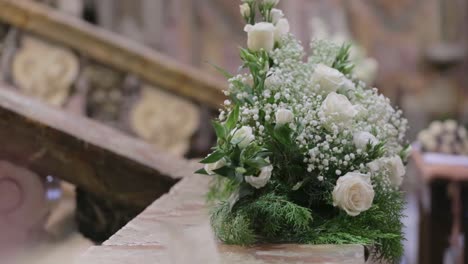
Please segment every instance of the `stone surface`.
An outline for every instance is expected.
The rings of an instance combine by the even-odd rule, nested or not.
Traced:
[[[208,216],[204,200],[204,196],[208,188],[209,178],[205,176],[193,175],[186,177],[173,188],[169,193],[163,196],[151,205],[140,215],[130,222],[101,246],[90,247],[78,261],[79,264],[116,264],[137,263],[141,264],[170,263],[220,263],[231,264],[240,263],[263,264],[290,263],[364,263],[364,247],[360,245],[300,245],[292,244],[262,245],[250,247],[233,246],[217,243],[218,253],[211,245],[215,241],[208,226]],[[182,257],[190,255],[190,261]],[[196,261],[202,257],[204,262]]]

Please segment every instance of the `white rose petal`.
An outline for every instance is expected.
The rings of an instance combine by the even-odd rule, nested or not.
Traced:
[[[400,157],[398,156],[393,156],[393,157],[385,159],[385,166],[389,172],[389,179],[392,185],[396,187],[400,186],[403,180],[403,176],[405,175],[406,171],[403,163]]]
[[[314,72],[312,76],[312,83],[315,85],[319,84],[319,92],[326,94],[332,92],[336,92],[340,88],[345,85],[347,79],[342,73],[335,69],[327,66],[323,64],[318,64],[315,68]]]
[[[289,33],[290,29],[290,26],[288,20],[284,18],[281,18],[276,24],[275,28],[274,37],[275,41],[280,41],[282,37],[288,33]]]
[[[441,133],[443,129],[443,125],[442,122],[438,121],[435,121],[430,124],[428,132],[427,132],[428,134],[437,135]]]
[[[284,17],[284,15],[283,11],[279,9],[273,8],[270,13],[272,19],[272,23],[276,25],[280,19]]]
[[[466,138],[467,134],[467,132],[465,128],[464,127],[460,127],[457,131],[458,136],[463,139]]]
[[[353,81],[350,80],[346,78],[345,79],[342,86],[344,89],[344,90],[348,91],[352,91],[356,89],[356,87]]]
[[[350,172],[343,176],[338,179],[335,187],[332,193],[333,199],[333,205],[339,207],[345,211],[348,215],[352,216],[356,216],[365,211],[369,209],[372,205],[375,193],[374,192],[369,175],[363,174],[356,172]]]
[[[454,132],[456,130],[457,126],[458,126],[456,121],[454,120],[446,120],[443,125],[446,130],[450,132]]]
[[[354,133],[353,137],[353,141],[357,149],[366,149],[368,143],[369,143],[373,146],[377,145],[379,142],[379,140],[374,136],[368,132],[363,132],[365,131],[361,132]]]
[[[231,140],[231,144],[236,144],[240,147],[239,148],[243,149],[249,145],[255,138],[254,134],[253,136],[252,128],[248,126],[244,126],[239,129],[235,131]]]
[[[357,110],[355,108],[347,98],[346,96],[332,92],[331,92],[322,103],[320,110],[321,110],[329,122],[336,123],[340,123],[345,125],[351,122],[354,117],[358,114]]]
[[[367,166],[372,173],[378,172],[381,169],[382,165],[382,160],[380,159],[378,159],[368,163]]]
[[[378,63],[375,59],[371,58],[367,58],[358,63],[354,69],[354,74],[357,79],[361,80],[370,85],[372,85],[375,80],[375,78],[377,75],[378,67]]]
[[[248,34],[248,48],[253,51],[260,51],[262,48],[266,51],[272,51],[274,47],[275,26],[272,23],[261,22],[254,25],[246,25],[244,29]]]
[[[251,13],[250,7],[248,3],[243,3],[245,4],[240,5],[240,12],[243,17],[249,17]]]
[[[268,182],[270,180],[273,169],[273,166],[271,165],[264,167],[261,170],[259,175],[255,177],[256,176],[245,176],[245,181],[254,187],[254,188],[259,189],[265,186]]]
[[[206,172],[210,175],[214,175],[217,174],[213,171],[225,166],[226,164],[226,162],[224,158],[216,162],[208,164],[205,164],[204,168]]]
[[[294,120],[294,115],[292,112],[292,111],[285,109],[279,109],[276,113],[275,115],[276,119],[276,124],[278,125],[282,125],[290,123]]]

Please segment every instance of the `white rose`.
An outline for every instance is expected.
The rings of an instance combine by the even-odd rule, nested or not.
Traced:
[[[379,142],[379,140],[374,136],[368,132],[363,132],[365,131],[361,132],[358,132],[353,134],[353,141],[357,149],[366,149],[368,143],[369,143],[373,146],[377,145]]]
[[[388,170],[389,174],[389,179],[392,185],[396,187],[400,186],[403,180],[403,176],[405,175],[406,171],[403,163],[400,157],[401,156],[394,156],[390,158],[387,158],[383,161],[385,161],[384,165],[387,170]]]
[[[268,166],[264,167],[261,170],[259,175],[255,177],[256,176],[245,176],[245,181],[254,187],[254,188],[259,189],[265,186],[268,182],[270,180],[273,168],[272,164]]]
[[[272,23],[261,22],[254,25],[246,25],[244,29],[248,34],[248,48],[253,51],[258,51],[262,49],[266,51],[272,51],[274,47],[275,26]]]
[[[454,120],[446,120],[443,125],[446,130],[450,132],[455,132],[455,131],[457,127],[458,126],[456,121]]]
[[[351,122],[353,117],[354,117],[359,113],[347,98],[346,96],[332,92],[331,92],[322,103],[320,110],[322,111],[325,117],[330,122],[334,122],[339,123],[346,124]]]
[[[459,129],[458,127],[457,133],[459,137],[463,139],[466,138],[467,134],[467,132],[465,128],[464,127],[460,127]]]
[[[345,78],[342,86],[343,87],[345,91],[352,91],[356,89],[356,87],[353,81],[349,80],[350,79]]]
[[[290,123],[294,120],[294,115],[291,110],[285,109],[278,109],[275,115],[276,119],[276,124],[278,125],[282,125]]]
[[[428,130],[428,134],[436,135],[440,134],[443,130],[443,126],[442,122],[438,121],[435,121],[431,123]]]
[[[282,18],[276,23],[274,35],[275,41],[280,41],[282,37],[288,33],[289,33],[290,27],[288,20],[284,18]]]
[[[378,67],[378,63],[375,59],[371,58],[367,58],[356,64],[356,66],[354,69],[354,74],[356,78],[370,85],[375,81],[375,77],[377,76]]]
[[[272,19],[272,23],[276,25],[280,19],[284,17],[284,15],[283,11],[279,9],[273,8],[270,13]]]
[[[205,164],[204,168],[206,172],[210,175],[214,175],[217,174],[213,171],[225,166],[226,164],[226,162],[224,158],[218,161],[213,163]]]
[[[332,193],[333,199],[333,205],[339,207],[345,211],[348,215],[353,216],[357,216],[362,212],[368,210],[372,205],[375,193],[374,192],[369,175],[363,174],[356,172],[350,172],[343,176],[338,179],[335,187]]]
[[[371,162],[367,163],[367,166],[372,173],[378,172],[381,169],[382,165],[382,160],[380,159],[376,159],[378,160],[375,160]]]
[[[248,3],[243,3],[245,4],[240,5],[240,12],[243,17],[249,17],[251,13],[250,7]]]
[[[323,64],[318,64],[315,68],[314,72],[312,75],[312,83],[315,85],[319,84],[319,91],[327,94],[331,92],[335,92],[345,84],[346,78],[342,73],[335,69],[327,66]]]
[[[255,138],[252,131],[252,128],[248,126],[244,126],[239,129],[235,131],[231,140],[231,144],[237,145],[242,149],[248,146]]]

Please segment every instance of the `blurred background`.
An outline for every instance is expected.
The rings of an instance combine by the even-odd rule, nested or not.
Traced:
[[[417,163],[410,165],[404,188],[408,191],[406,256],[401,263],[429,263],[434,247],[439,249],[436,257],[448,263],[463,263],[463,228],[467,221],[466,170],[466,132],[460,132],[468,123],[468,0],[284,0],[279,3],[291,23],[291,31],[305,43],[314,38],[326,38],[354,43],[356,47],[354,52],[359,76],[371,85],[376,87],[404,112],[410,123],[409,142],[419,141],[423,152],[445,153],[448,159],[463,157],[455,163],[456,168],[430,175]],[[0,79],[22,93],[73,113],[89,117],[135,137],[142,138],[159,149],[181,157],[196,158],[207,154],[215,139],[209,120],[217,115],[217,109],[207,104],[168,92],[155,84],[121,68],[101,62],[86,54],[50,39],[41,33],[31,34],[11,24],[0,16]],[[239,66],[238,47],[245,46],[246,35],[243,31],[244,22],[239,12],[239,1],[223,0],[44,0],[33,2],[47,7],[71,20],[79,19],[93,25],[93,30],[112,43],[114,38],[111,32],[120,36],[131,50],[148,49],[164,54],[162,60],[172,60],[197,69],[213,77],[214,82],[223,84],[224,78],[212,67],[213,63],[235,74]],[[116,208],[81,190],[52,176],[40,176],[38,196],[44,195],[47,199],[28,214],[35,219],[34,231],[24,235],[24,241],[38,241],[25,256],[25,263],[60,263],[80,253],[90,245],[103,241],[139,212],[124,209],[119,217],[105,208]],[[451,133],[451,123],[436,123],[421,137],[417,136],[435,120],[452,120],[456,122],[456,135],[446,148],[443,133]],[[21,170],[8,163],[5,168],[19,175]],[[454,181],[451,175],[454,170],[465,176]],[[444,233],[433,226],[448,226]],[[6,199],[8,191],[0,192],[1,199]],[[443,241],[433,246],[432,241]],[[179,113],[169,117],[168,112]]]

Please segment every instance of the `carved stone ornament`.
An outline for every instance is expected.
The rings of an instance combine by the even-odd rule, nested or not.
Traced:
[[[124,81],[123,75],[107,67],[94,64],[84,67],[83,72],[84,79],[87,81],[88,88],[87,103],[87,114],[94,119],[104,122],[109,122],[116,121],[119,117],[120,107],[123,100],[123,95],[121,89],[122,84]]]
[[[195,132],[199,125],[199,110],[194,104],[160,90],[150,87],[143,87],[141,99],[137,102],[131,113],[131,126],[137,135],[158,147],[177,155],[184,155],[188,150],[190,146],[190,138]]]
[[[54,106],[60,106],[64,104],[68,97],[71,85],[77,77],[79,69],[79,62],[77,57],[69,50],[46,43],[40,40],[30,37],[24,37],[22,40],[22,46],[13,58],[12,73],[15,82],[18,87],[23,93],[33,97],[38,98]]]

